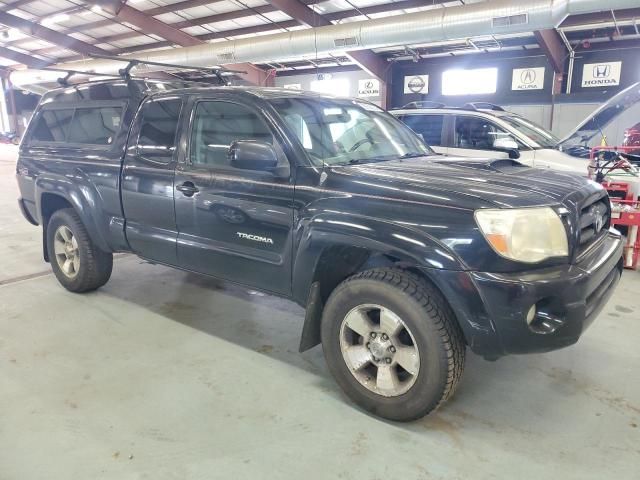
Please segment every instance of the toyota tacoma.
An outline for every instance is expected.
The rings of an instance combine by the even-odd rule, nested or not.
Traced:
[[[72,292],[87,292],[103,286],[111,275],[114,252],[132,252],[149,261],[234,282],[293,300],[306,309],[299,350],[303,351],[321,343],[331,373],[348,396],[365,409],[385,418],[402,421],[420,418],[451,397],[463,373],[466,347],[490,360],[504,355],[548,351],[574,344],[606,303],[621,275],[622,240],[610,226],[610,206],[606,191],[599,184],[572,174],[532,169],[512,160],[461,160],[437,155],[406,126],[371,103],[282,89],[217,86],[136,79],[95,81],[53,90],[43,96],[20,145],[17,174],[21,197],[18,203],[27,221],[42,228],[43,252],[60,284]]]

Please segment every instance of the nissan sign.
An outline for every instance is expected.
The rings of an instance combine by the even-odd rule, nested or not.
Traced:
[[[513,69],[512,82],[512,90],[522,91],[527,90],[540,90],[544,88],[545,67],[538,67],[532,68]]]
[[[601,63],[584,64],[583,68],[582,87],[597,87],[616,86],[620,84],[621,68],[621,62],[603,62]]]
[[[428,89],[429,75],[415,75],[411,76],[404,76],[404,94],[428,94]]]

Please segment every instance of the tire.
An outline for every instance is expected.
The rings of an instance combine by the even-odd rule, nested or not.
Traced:
[[[331,294],[324,309],[321,326],[322,346],[329,369],[343,391],[357,404],[373,414],[393,421],[411,421],[422,417],[436,409],[452,396],[462,375],[465,359],[465,344],[462,333],[451,309],[439,291],[425,280],[410,272],[395,268],[382,268],[361,272],[343,281]],[[367,329],[371,327],[376,335],[365,340]]]
[[[113,263],[113,257],[111,253],[100,250],[90,238],[85,227],[76,212],[72,208],[57,210],[50,218],[47,228],[47,245],[50,261],[54,274],[63,287],[72,292],[81,293],[92,291],[104,285],[110,279]]]

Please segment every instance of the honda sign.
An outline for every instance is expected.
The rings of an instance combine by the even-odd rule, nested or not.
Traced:
[[[616,86],[620,84],[621,66],[621,62],[603,62],[601,63],[584,64],[583,68],[582,87],[597,87]]]

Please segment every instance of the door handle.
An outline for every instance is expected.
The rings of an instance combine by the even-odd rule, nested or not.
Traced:
[[[181,192],[186,196],[189,197],[193,196],[195,193],[199,192],[199,189],[195,186],[193,182],[187,181],[177,186],[176,189]]]

